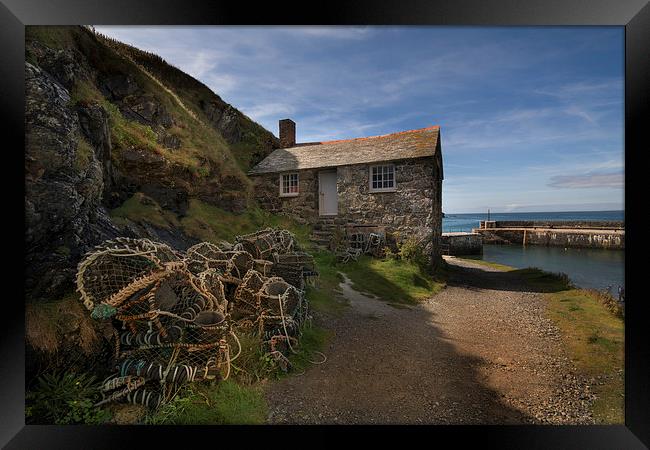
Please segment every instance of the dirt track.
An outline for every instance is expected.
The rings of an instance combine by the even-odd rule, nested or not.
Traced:
[[[454,269],[447,288],[437,295],[417,306],[397,308],[382,301],[359,294],[344,283],[340,287],[351,305],[340,317],[316,316],[315,320],[336,333],[325,351],[328,359],[324,364],[311,367],[302,375],[267,384],[270,423],[348,424],[357,423],[393,424],[498,424],[543,423],[570,424],[593,423],[589,411],[590,394],[587,385],[573,376],[573,369],[561,346],[558,330],[544,316],[544,301],[541,294],[525,291],[521,281],[511,275],[449,257]]]

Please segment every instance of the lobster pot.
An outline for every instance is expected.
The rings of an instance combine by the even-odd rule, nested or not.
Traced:
[[[260,305],[259,304],[259,295],[267,278],[255,270],[249,270],[243,278],[241,283],[236,289],[232,305],[233,314],[238,315],[242,313],[254,314],[258,314]]]
[[[185,285],[180,288],[180,300],[178,304],[171,312],[176,315],[182,318],[178,320],[184,323],[187,321],[193,321],[199,313],[207,308],[209,304],[208,299],[200,293],[195,290],[189,285]],[[175,323],[177,320],[170,316],[168,319]]]
[[[252,269],[254,265],[253,257],[250,253],[243,251],[230,251],[224,253],[227,258],[227,263],[223,269],[223,273],[234,277],[238,279],[242,279],[248,270]]]
[[[216,245],[209,242],[203,242],[190,247],[186,252],[186,257],[191,260],[215,260],[226,259],[224,256],[224,250],[220,247]]]
[[[155,409],[159,407],[163,402],[163,397],[162,393],[152,389],[142,388],[129,393],[126,397],[126,402],[137,405],[142,405],[146,407],[151,409]]]
[[[91,256],[92,260],[86,262],[83,269],[78,275],[77,281],[78,289],[84,297],[90,298],[95,304],[104,303],[117,307],[126,301],[133,294],[133,290],[137,291],[152,284],[164,274],[165,268],[161,263],[150,255],[120,256],[115,253],[101,253]]]
[[[166,335],[163,324],[156,311],[160,310],[169,311],[175,310],[179,302],[179,297],[174,289],[179,287],[183,283],[187,282],[187,279],[183,273],[177,272],[167,273],[167,277],[150,284],[144,288],[136,292],[124,301],[116,308],[115,318],[119,321],[134,334],[140,334],[148,332],[152,332],[152,328],[162,333],[162,338],[166,340]]]
[[[197,275],[205,271],[210,269],[210,265],[208,260],[191,260],[187,259],[187,267],[190,273]]]
[[[254,269],[262,274],[262,275],[267,276],[271,276],[272,266],[273,268],[273,263],[270,261],[262,259],[255,259],[254,262]]]
[[[148,281],[154,281],[165,269],[165,263],[176,262],[180,260],[179,255],[168,246],[164,244],[154,243],[146,239],[117,238],[105,242],[86,254],[84,258],[79,264],[77,275],[77,290],[81,293],[82,299],[98,303],[105,302],[112,306],[117,306],[127,299],[134,291],[132,284],[136,282],[139,288],[145,287]]]
[[[123,327],[131,336],[130,338],[120,337],[121,341],[128,345],[149,345],[173,342],[179,338],[189,321],[193,321],[198,314],[209,307],[211,303],[207,298],[193,288],[185,276],[175,276],[158,283],[145,294],[141,295],[135,300],[126,303],[124,308],[119,308],[115,318],[123,323]],[[181,333],[177,333],[177,329],[181,329]]]
[[[292,253],[278,254],[274,254],[273,259],[274,263],[278,264],[293,265],[298,266],[304,269],[309,270],[315,270],[315,264],[313,256],[307,253],[303,252],[290,252]]]
[[[290,284],[300,290],[304,289],[304,283],[303,270],[301,266],[294,264],[274,263],[271,273],[274,277],[278,277],[283,279]]]
[[[236,241],[241,249],[248,251],[256,258],[265,259],[270,259],[271,255],[275,253],[286,253],[298,248],[297,242],[293,234],[287,230],[268,228],[254,233],[249,234],[236,237]]]
[[[219,311],[210,310],[199,312],[192,323],[187,325],[187,340],[191,342],[215,342],[225,337],[228,329],[224,314]]]
[[[301,294],[296,288],[280,278],[275,277],[267,280],[261,290],[260,301],[262,309],[270,311],[272,315],[277,316],[283,315],[291,317],[300,302]]]
[[[300,290],[304,289],[305,281],[305,272],[310,273],[315,272],[315,264],[312,256],[303,252],[292,252],[290,253],[273,255],[274,261],[272,272],[273,275],[282,278]]]
[[[225,347],[221,346],[219,342],[207,344],[193,344],[187,343],[156,347],[144,348],[132,351],[124,352],[121,358],[116,362],[115,367],[119,376],[135,376],[142,377],[148,382],[176,384],[180,384],[209,379],[219,378],[219,373],[226,359]]]
[[[255,237],[243,239],[238,242],[242,250],[251,254],[254,258],[261,259],[270,259],[271,256],[274,250],[274,244],[272,236],[268,234],[263,234]]]
[[[286,230],[266,229],[254,234],[237,237],[237,245],[202,243],[193,246],[183,255],[167,246],[144,239],[118,239],[107,241],[85,257],[77,271],[77,288],[87,309],[95,319],[111,319],[115,341],[114,377],[106,379],[102,387],[102,402],[118,401],[135,403],[154,408],[169,400],[180,384],[226,378],[231,371],[232,346],[240,343],[231,329],[248,330],[267,340],[274,338],[278,349],[274,356],[286,362],[281,352],[296,343],[300,325],[306,316],[307,304],[302,289],[305,271],[314,269],[314,259],[299,250],[293,234]]]
[[[182,337],[183,329],[177,325],[171,325],[163,329],[152,329],[144,331],[140,331],[136,332],[126,331],[119,334],[120,343],[123,348],[129,347],[134,347],[158,345],[158,346],[178,341]]]
[[[214,309],[219,309],[224,312],[228,302],[226,296],[224,283],[222,281],[222,275],[214,269],[209,269],[200,273],[193,280],[194,283],[204,294],[209,296],[212,304],[210,306]]]
[[[367,240],[367,235],[363,233],[351,233],[348,237],[349,246],[352,248],[364,250],[366,246]]]

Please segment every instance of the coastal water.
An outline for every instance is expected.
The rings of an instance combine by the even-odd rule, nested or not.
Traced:
[[[567,212],[537,212],[515,213],[490,213],[489,220],[503,221],[548,220],[579,220],[588,221],[593,220],[620,221],[624,220],[624,211],[589,211]],[[479,221],[488,219],[487,213],[476,213],[474,214],[446,214],[442,221],[443,228],[442,232],[469,232],[473,228],[479,228]]]
[[[565,272],[577,286],[602,290],[611,285],[611,291],[615,296],[618,286],[624,286],[624,250],[584,249],[539,246],[497,245],[485,244],[483,250],[483,259],[518,268],[535,267],[552,272]],[[597,211],[591,212],[490,213],[490,220],[624,220],[624,211]],[[487,220],[487,213],[483,214],[448,214],[443,220],[443,232],[469,231],[479,226],[479,220]]]
[[[612,294],[616,294],[618,286],[624,286],[624,250],[584,249],[539,246],[499,245],[485,244],[483,250],[483,259],[518,268],[535,267],[551,272],[565,272],[576,286],[584,288],[591,288],[603,290],[610,285]]]

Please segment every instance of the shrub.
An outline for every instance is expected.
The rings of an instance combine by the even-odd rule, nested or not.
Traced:
[[[99,387],[94,376],[83,373],[79,374],[68,372],[44,374],[37,379],[37,385],[26,394],[26,417],[37,423],[50,423],[58,425],[69,424],[100,424],[106,422],[110,417],[110,413],[106,410],[93,406],[100,398]]]
[[[385,260],[386,259],[394,259],[392,260],[398,259],[399,255],[398,253],[394,252],[393,251],[391,248],[386,246],[383,250]]]
[[[426,256],[422,250],[423,246],[421,242],[416,239],[412,237],[405,240],[398,244],[398,252],[400,259],[414,263],[422,268],[426,267],[428,261]]]

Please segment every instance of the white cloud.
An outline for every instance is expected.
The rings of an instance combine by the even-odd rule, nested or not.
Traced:
[[[566,175],[560,175],[552,177],[549,181],[548,186],[559,188],[568,188],[572,189],[579,188],[624,188],[624,175],[621,173],[610,173],[606,174],[602,173],[600,174]]]
[[[365,39],[370,37],[372,29],[368,27],[346,26],[291,26],[283,29],[286,33],[300,37],[313,38],[320,38],[354,40]]]

